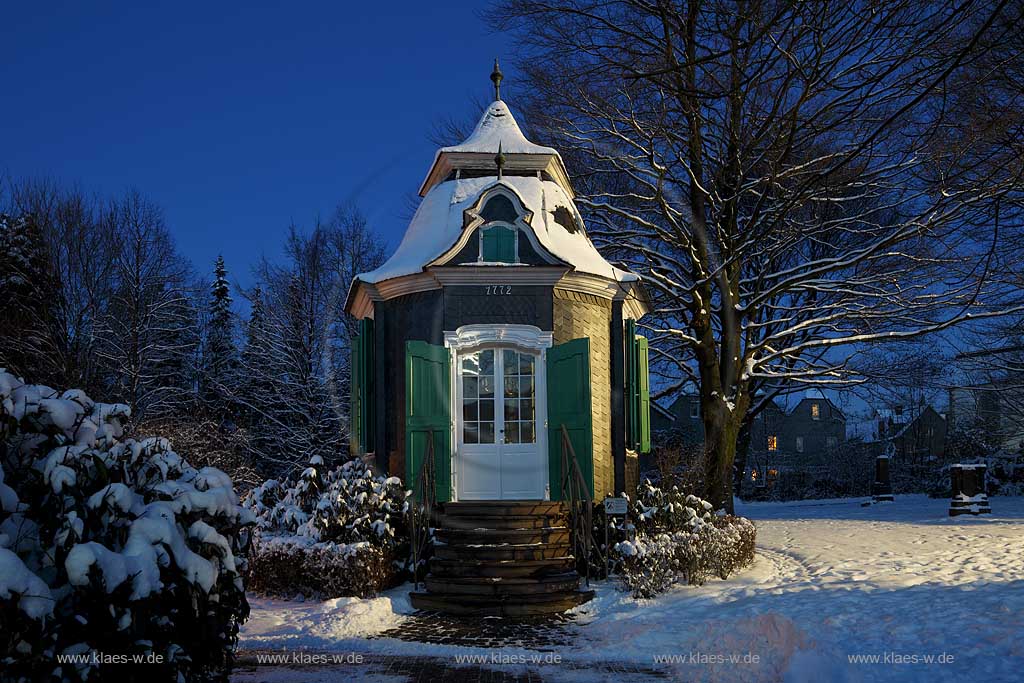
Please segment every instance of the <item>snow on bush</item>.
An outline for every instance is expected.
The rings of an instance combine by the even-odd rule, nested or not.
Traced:
[[[310,463],[293,481],[268,480],[249,494],[243,502],[258,519],[258,530],[254,536],[248,582],[250,589],[265,594],[289,597],[297,594],[330,598],[349,596],[370,597],[394,583],[397,577],[398,559],[406,539],[403,519],[406,493],[399,479],[374,476],[360,460],[351,460],[332,470],[324,471],[322,458],[314,456]]]
[[[617,543],[611,548],[611,556],[617,567],[624,586],[637,597],[651,597],[680,581],[699,586],[712,574],[724,579],[753,562],[756,531],[751,520],[730,515],[716,516],[710,503],[692,495],[685,495],[675,488],[665,492],[646,481],[638,490],[637,499],[631,502],[627,524],[621,530],[631,538]]]
[[[207,681],[226,677],[240,624],[249,614],[242,583],[245,529],[253,516],[240,506],[229,478],[214,468],[195,469],[177,455],[165,439],[121,440],[128,407],[94,402],[79,390],[60,393],[46,386],[28,385],[0,369],[0,654],[0,680],[130,680]],[[128,655],[163,661],[138,666],[100,664],[97,660]],[[59,663],[58,656],[83,655],[77,664]]]

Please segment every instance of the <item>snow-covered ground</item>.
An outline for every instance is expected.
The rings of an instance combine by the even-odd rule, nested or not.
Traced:
[[[673,672],[678,680],[723,681],[907,681],[1020,681],[1024,667],[1024,498],[994,498],[992,516],[948,518],[948,501],[901,495],[895,503],[863,508],[854,500],[742,505],[738,512],[758,522],[758,557],[753,567],[727,581],[713,581],[702,587],[681,586],[653,600],[635,600],[609,584],[596,584],[597,599],[578,609],[577,642],[558,651],[564,661],[625,661]],[[366,638],[396,625],[411,611],[404,586],[373,600],[342,599],[323,603],[253,600],[253,615],[242,632],[242,649],[258,650],[306,648],[326,652],[354,651],[446,657],[467,653],[465,648]],[[547,666],[540,673],[544,680],[583,680],[585,671]],[[857,657],[876,663],[855,663]]]

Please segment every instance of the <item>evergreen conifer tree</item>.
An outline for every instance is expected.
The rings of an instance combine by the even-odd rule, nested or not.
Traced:
[[[238,355],[234,339],[234,319],[231,307],[232,301],[225,263],[222,256],[218,256],[215,265],[215,279],[212,286],[206,345],[201,383],[202,397],[212,415],[221,420],[231,419],[236,411],[232,398],[237,388]]]

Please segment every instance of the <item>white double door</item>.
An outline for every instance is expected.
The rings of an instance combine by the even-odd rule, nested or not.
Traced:
[[[459,500],[540,500],[545,498],[548,475],[543,429],[545,410],[544,368],[540,354],[514,348],[494,346],[460,351],[456,354],[456,492]]]

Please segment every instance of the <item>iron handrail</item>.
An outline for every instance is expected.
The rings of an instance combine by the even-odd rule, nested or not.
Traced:
[[[414,589],[419,588],[419,564],[432,540],[431,525],[434,508],[436,504],[436,474],[434,458],[434,444],[433,431],[428,431],[425,455],[414,483],[410,511],[410,544]]]
[[[564,423],[560,426],[561,438],[561,498],[569,507],[571,545],[578,562],[583,557],[584,576],[587,587],[589,585],[591,558],[596,546],[599,559],[604,557],[604,553],[593,541],[593,501],[590,490],[579,466],[577,457],[566,427]],[[605,565],[603,558],[600,567]]]

